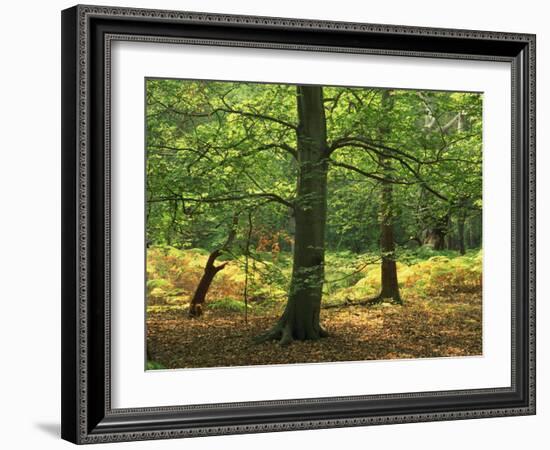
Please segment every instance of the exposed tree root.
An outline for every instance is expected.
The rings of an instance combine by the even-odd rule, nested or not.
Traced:
[[[328,337],[329,333],[324,328],[319,325],[318,327],[311,327],[307,330],[298,329],[294,333],[290,322],[286,323],[280,320],[271,330],[254,338],[254,343],[261,343],[274,340],[279,341],[279,345],[284,346],[288,346],[295,340],[303,341],[308,340],[319,340],[317,339]]]
[[[279,345],[283,347],[291,344],[293,340],[292,332],[290,326],[289,327],[288,325],[283,328],[279,342]]]
[[[195,304],[190,304],[190,306],[188,310],[188,317],[191,318],[196,318],[201,317],[203,312],[202,307],[203,306],[199,303]]]
[[[262,334],[254,338],[253,341],[256,343],[261,343],[273,340],[277,340],[281,338],[282,334],[282,323],[278,322],[275,326],[265,333]]]
[[[323,309],[342,308],[354,306],[374,306],[382,303],[387,300],[391,300],[390,303],[397,305],[403,305],[403,300],[400,298],[402,297],[386,298],[379,295],[374,297],[359,301],[351,301],[350,299],[346,299],[344,303],[340,304],[331,304],[322,306]]]

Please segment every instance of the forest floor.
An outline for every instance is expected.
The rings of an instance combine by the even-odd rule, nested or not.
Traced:
[[[150,308],[147,319],[147,333],[150,355],[155,364],[154,368],[178,368],[243,366],[254,365],[419,358],[469,356],[482,355],[482,313],[481,290],[470,292],[456,292],[451,295],[409,299],[402,306],[386,303],[370,306],[354,306],[346,305],[322,309],[321,321],[331,335],[326,338],[316,341],[294,342],[290,346],[282,347],[275,342],[254,343],[253,338],[269,329],[279,317],[279,308],[273,308],[270,312],[264,311],[260,314],[249,312],[246,324],[244,320],[243,312],[209,308],[201,318],[190,319],[186,315],[186,308],[166,305]]]
[[[254,343],[253,338],[269,330],[281,315],[286,303],[288,281],[291,273],[291,255],[256,254],[260,261],[249,272],[247,304],[243,297],[246,277],[242,260],[234,259],[217,275],[208,292],[203,316],[191,319],[187,316],[189,301],[202,275],[208,252],[199,249],[181,250],[170,247],[148,248],[147,273],[147,343],[149,355],[148,369],[212,367],[367,360],[472,356],[482,354],[482,251],[472,250],[463,256],[451,251],[434,251],[424,248],[401,254],[397,267],[403,305],[384,303],[360,306],[356,304],[377,294],[380,290],[380,265],[373,254],[358,255],[347,252],[327,252],[327,266],[320,321],[330,336],[317,341],[295,342],[283,349],[277,342]]]

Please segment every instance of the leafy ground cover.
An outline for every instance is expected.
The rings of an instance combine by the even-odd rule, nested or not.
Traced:
[[[412,358],[471,356],[482,354],[481,251],[470,251],[463,257],[452,251],[435,252],[425,248],[402,253],[398,265],[400,287],[404,302],[402,306],[384,302],[372,305],[357,304],[376,294],[380,287],[380,265],[373,254],[327,253],[327,272],[321,321],[330,333],[330,337],[315,341],[296,342],[282,349],[276,342],[254,343],[253,338],[266,330],[280,316],[285,304],[285,288],[290,272],[289,256],[282,253],[275,255],[262,255],[262,263],[253,264],[248,276],[248,293],[246,307],[243,297],[246,276],[242,258],[234,258],[217,276],[209,292],[204,315],[200,318],[190,319],[187,314],[189,300],[200,277],[208,254],[200,250],[179,250],[169,247],[155,247],[148,250],[148,265],[147,340],[149,356],[148,369],[210,367]]]

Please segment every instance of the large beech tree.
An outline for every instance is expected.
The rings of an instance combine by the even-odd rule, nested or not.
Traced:
[[[298,118],[298,124],[296,132],[298,173],[294,205],[295,231],[295,238],[292,273],[287,304],[282,316],[274,327],[258,340],[279,339],[282,345],[288,344],[293,339],[303,340],[310,339],[317,339],[326,335],[326,331],[320,326],[320,315],[322,292],[324,277],[325,230],[327,208],[327,176],[329,151],[327,143],[327,135],[322,86],[297,86],[296,94]]]

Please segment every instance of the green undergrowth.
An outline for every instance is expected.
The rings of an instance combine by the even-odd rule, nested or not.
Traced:
[[[244,291],[247,282],[247,303],[249,312],[260,312],[284,306],[291,270],[291,254],[281,253],[275,258],[270,254],[256,254],[249,261],[248,282],[245,272],[244,257],[227,258],[228,265],[217,274],[207,295],[207,307],[213,310],[232,312],[245,312]],[[482,250],[471,250],[461,257],[456,251],[435,251],[425,246],[414,250],[400,251],[397,263],[398,277],[402,299],[413,302],[416,298],[427,299],[480,290],[482,282]],[[149,248],[147,256],[147,305],[150,312],[161,312],[165,310],[184,311],[202,275],[209,253],[201,249],[181,250],[165,246]],[[380,289],[380,256],[373,253],[357,254],[350,252],[326,252],[326,278],[323,301],[325,305],[360,301],[377,295]]]
[[[146,370],[157,370],[166,369],[166,367],[162,364],[158,362],[154,361],[148,360],[146,364]]]

